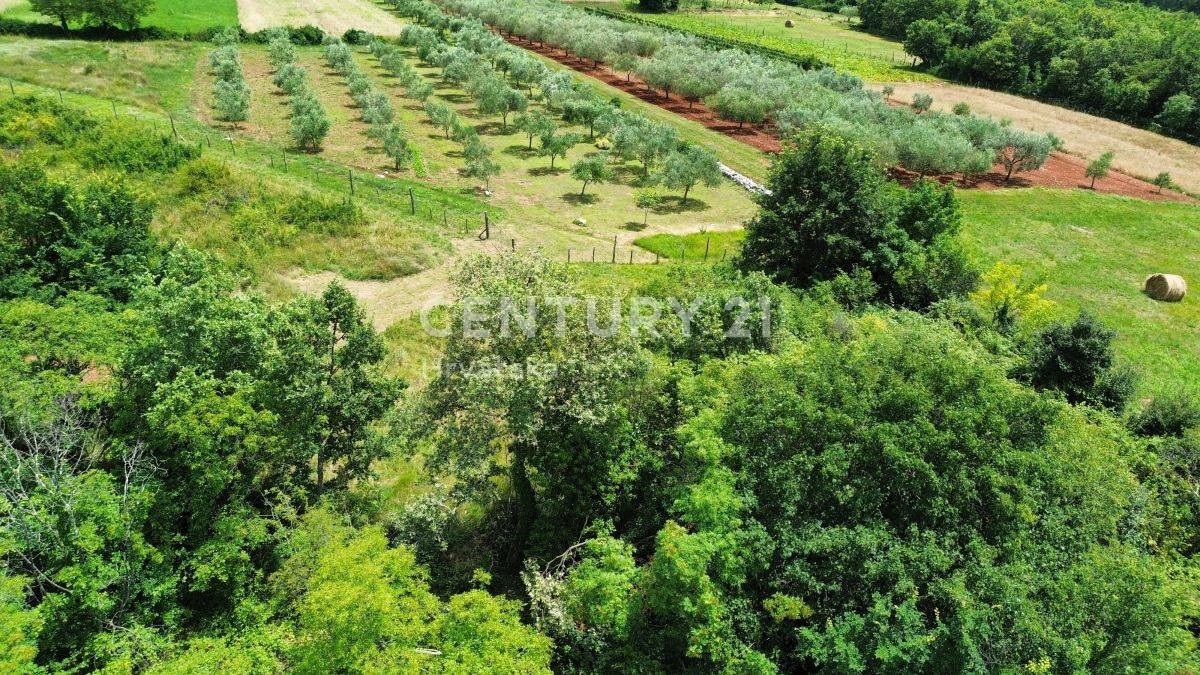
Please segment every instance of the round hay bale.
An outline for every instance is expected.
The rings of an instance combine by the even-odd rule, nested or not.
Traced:
[[[787,19],[785,22],[785,27],[787,28],[791,28],[795,27],[795,22],[791,19]]]
[[[1153,299],[1158,301],[1177,302],[1183,299],[1187,291],[1187,283],[1183,278],[1177,275],[1160,273],[1149,276],[1144,283],[1144,292]]]

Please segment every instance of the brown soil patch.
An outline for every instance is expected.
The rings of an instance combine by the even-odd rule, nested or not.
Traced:
[[[967,182],[958,177],[942,175],[929,177],[943,184],[953,183],[957,188],[986,190],[1012,188],[1042,187],[1092,190],[1091,181],[1083,176],[1088,161],[1062,152],[1054,152],[1042,168],[1033,171],[1016,174],[1008,182],[999,164],[989,173],[973,177]],[[1160,195],[1157,187],[1112,169],[1107,177],[1096,181],[1094,191],[1131,197],[1152,201],[1171,201],[1194,204],[1198,201],[1184,194],[1164,190]],[[917,174],[902,168],[896,167],[889,170],[889,174],[900,183],[908,185],[917,179]]]

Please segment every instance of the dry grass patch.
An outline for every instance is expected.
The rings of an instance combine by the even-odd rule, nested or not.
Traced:
[[[241,25],[250,32],[277,26],[291,25],[296,26],[309,24],[317,26],[333,34],[340,35],[350,28],[366,30],[379,35],[398,35],[404,23],[395,16],[369,0],[342,0],[332,3],[321,0],[238,0],[238,14]]]

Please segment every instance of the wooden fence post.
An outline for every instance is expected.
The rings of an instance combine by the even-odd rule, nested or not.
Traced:
[[[349,189],[351,198],[355,196],[355,188],[354,175],[352,169],[348,169]]]
[[[612,263],[616,264],[615,263],[617,246],[617,237],[615,234],[614,236],[612,252]]]
[[[706,244],[703,262],[707,262],[711,240],[711,236],[706,239]]]
[[[415,215],[415,197],[414,192],[412,187],[409,187],[408,191],[410,200],[410,214]]]

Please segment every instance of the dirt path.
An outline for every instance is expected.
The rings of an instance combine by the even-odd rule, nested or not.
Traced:
[[[390,36],[398,35],[405,24],[394,15],[370,0],[339,0],[335,4],[323,0],[237,0],[239,20],[243,28],[249,31],[255,31],[271,27],[287,25],[299,26],[310,24],[318,26],[331,34],[340,35],[350,28],[362,29],[379,35]]]

